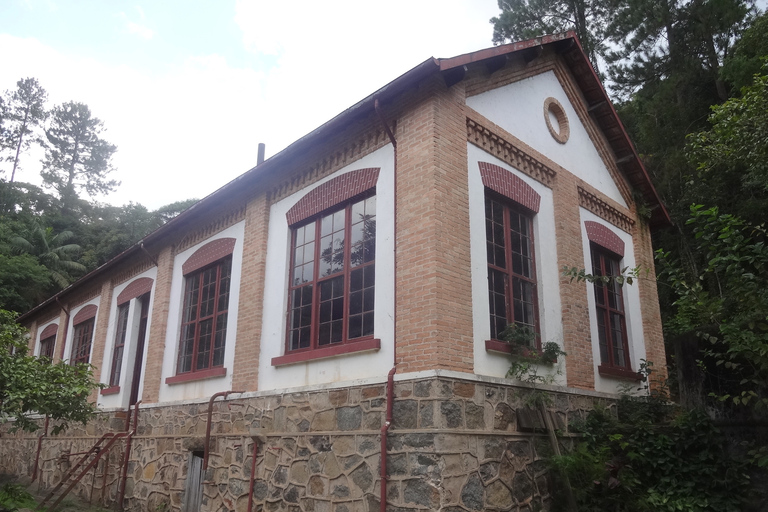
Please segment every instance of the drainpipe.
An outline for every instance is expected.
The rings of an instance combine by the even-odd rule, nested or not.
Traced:
[[[121,471],[121,477],[117,503],[118,507],[118,510],[123,510],[123,504],[126,486],[127,476],[127,470],[129,461],[133,435],[137,432],[139,404],[143,401],[139,400],[134,405],[133,429],[127,434],[126,444]],[[127,431],[128,422],[125,426]],[[130,408],[129,410],[129,420],[130,418]]]
[[[210,398],[207,413],[207,421],[205,442],[204,449],[203,471],[207,470],[209,457],[209,448],[211,431],[212,411],[213,404],[216,398],[221,397],[225,398],[230,394],[241,394],[245,391],[236,391],[230,390],[216,393]]]
[[[393,415],[394,391],[394,376],[397,370],[396,340],[397,334],[397,284],[396,280],[397,274],[397,182],[398,175],[397,168],[397,142],[381,109],[378,98],[374,102],[374,110],[379,117],[393,146],[394,160],[393,170],[394,174],[394,243],[393,254],[395,285],[394,289],[393,330],[394,334],[393,347],[393,366],[388,374],[386,391],[387,395],[386,420],[382,426],[380,436],[381,440],[380,487],[380,512],[386,512],[386,491],[388,478],[387,473],[387,441],[389,429],[392,423]]]
[[[60,301],[58,296],[55,296],[55,301],[59,306],[65,313],[66,318],[63,332],[61,349],[60,352],[60,360],[64,359],[67,337],[68,333],[68,329],[70,318],[70,312]]]
[[[37,477],[39,460],[43,438],[47,437],[48,433],[49,421],[48,415],[46,415],[45,420],[44,429],[44,433],[39,436],[37,445],[36,456],[34,465],[33,474],[31,482],[35,481]]]

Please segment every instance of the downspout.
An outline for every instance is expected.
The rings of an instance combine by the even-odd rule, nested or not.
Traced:
[[[63,332],[61,349],[60,352],[60,360],[64,359],[68,330],[70,318],[70,312],[60,301],[58,295],[54,298],[56,302],[59,306],[65,313],[66,319]]]
[[[388,479],[387,474],[387,444],[388,432],[393,420],[394,382],[394,376],[397,370],[397,354],[396,350],[397,324],[397,257],[397,156],[397,142],[381,109],[378,98],[374,99],[374,110],[379,117],[393,146],[394,160],[393,170],[394,174],[394,231],[393,256],[395,283],[394,289],[393,326],[394,337],[393,344],[393,366],[388,374],[386,391],[387,395],[386,418],[385,422],[382,426],[380,435],[381,443],[380,451],[381,455],[380,471],[381,475],[380,482],[380,512],[386,512],[386,492]]]
[[[261,438],[261,436],[253,436],[252,460],[250,477],[249,482],[249,487],[248,504],[246,512],[252,512],[254,487],[256,468],[256,461],[258,454],[258,446],[259,442],[265,440],[265,438]]]
[[[212,411],[213,404],[216,398],[221,397],[225,398],[230,394],[241,394],[245,391],[236,391],[230,390],[216,393],[210,397],[207,414],[207,421],[205,442],[204,449],[203,471],[207,470],[209,457],[209,448],[211,431]]]
[[[44,433],[39,436],[37,445],[36,456],[34,465],[33,474],[31,482],[35,481],[37,477],[39,460],[43,438],[47,437],[48,433],[49,421],[49,416],[46,414],[44,428]]]
[[[137,432],[138,420],[139,404],[143,401],[139,400],[134,404],[133,428],[127,435],[126,445],[121,470],[121,477],[117,503],[118,505],[118,510],[123,510],[123,502],[125,493],[127,478],[127,470],[129,461],[133,435]],[[126,431],[127,429],[128,423],[126,423]],[[129,417],[130,415],[130,408],[129,410]]]

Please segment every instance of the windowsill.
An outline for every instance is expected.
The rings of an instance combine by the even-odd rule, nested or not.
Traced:
[[[224,367],[218,367],[210,369],[190,372],[180,374],[166,378],[165,383],[171,385],[214,378],[226,376],[228,370]]]
[[[290,353],[285,355],[273,358],[271,364],[276,367],[309,361],[328,358],[365,351],[375,351],[380,349],[381,345],[380,339],[371,339],[342,344],[294,353]]]
[[[112,386],[102,389],[100,392],[101,395],[111,395],[116,394],[120,392],[120,386]]]
[[[625,380],[638,381],[643,380],[639,373],[627,368],[598,365],[598,372],[601,376]]]

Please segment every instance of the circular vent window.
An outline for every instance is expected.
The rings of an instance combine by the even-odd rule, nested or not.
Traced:
[[[558,100],[549,96],[544,103],[544,115],[549,132],[556,141],[562,144],[566,143],[569,137],[569,121],[562,106]]]

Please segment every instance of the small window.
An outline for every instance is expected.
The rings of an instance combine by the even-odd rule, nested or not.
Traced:
[[[50,360],[53,359],[56,335],[55,334],[41,340],[40,345],[40,357],[46,357]]]
[[[74,341],[71,358],[70,359],[71,364],[85,363],[89,363],[89,362],[94,326],[95,319],[92,317],[74,326]]]
[[[489,194],[486,198],[485,209],[489,302],[491,338],[497,340],[508,324],[528,328],[534,332],[539,332],[537,288],[533,233],[533,215],[525,209]]]
[[[376,196],[370,194],[366,197],[357,198],[333,211],[321,215],[308,222],[293,228],[292,233],[289,293],[287,351],[309,350],[372,338],[374,333],[376,221]]]
[[[594,287],[601,366],[610,368],[631,369],[629,354],[622,287],[613,279],[609,279],[607,283],[596,281]],[[620,272],[620,257],[608,251],[594,243],[591,243],[592,271],[595,276],[618,276]]]
[[[177,366],[177,374],[201,371],[217,367],[223,367],[227,324],[232,258],[228,256],[219,261],[186,275],[185,281],[184,304],[180,343]]]
[[[129,301],[118,307],[118,315],[111,368],[109,385],[112,387],[120,385],[121,370],[124,350],[125,345],[129,315]]]

